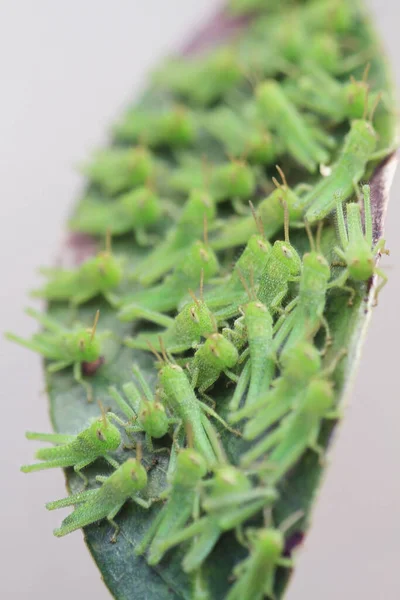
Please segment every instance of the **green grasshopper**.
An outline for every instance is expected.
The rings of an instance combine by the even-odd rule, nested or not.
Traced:
[[[276,429],[264,437],[242,456],[241,461],[242,467],[247,468],[270,451],[268,456],[260,467],[266,474],[268,481],[271,485],[276,485],[300,459],[308,448],[314,450],[322,460],[324,453],[324,449],[318,445],[318,439],[323,419],[338,418],[338,412],[334,410],[334,395],[332,383],[323,374],[312,379],[293,410],[284,418]]]
[[[188,369],[191,376],[191,383],[194,389],[198,388],[199,393],[202,394],[216,382],[223,372],[232,381],[237,382],[237,375],[230,370],[236,366],[239,359],[239,355],[235,345],[220,333],[214,331],[206,340],[203,344],[199,346],[194,355],[193,359],[187,361]]]
[[[141,147],[135,147],[133,148],[112,148],[98,151],[94,156],[92,162],[82,168],[83,172],[90,180],[94,184],[105,194],[110,196],[114,196],[128,190],[142,185],[151,179],[155,169],[154,160],[149,151]]]
[[[215,331],[215,317],[202,298],[198,299],[193,295],[193,301],[185,305],[174,319],[163,314],[148,310],[140,310],[140,317],[165,327],[165,332],[149,333],[142,333],[134,337],[129,337],[124,340],[125,345],[129,347],[145,350],[149,350],[149,343],[158,350],[161,350],[160,339],[161,337],[167,351],[172,354],[185,352],[185,351],[195,347],[200,343],[201,339],[206,337]],[[139,316],[138,311],[135,315]]]
[[[329,283],[331,272],[328,262],[324,257],[315,247],[310,228],[306,222],[307,231],[310,238],[311,252],[306,253],[303,257],[298,296],[288,305],[281,318],[275,326],[276,334],[274,338],[274,349],[278,350],[284,343],[283,353],[287,351],[300,341],[312,339],[322,324],[326,331],[326,344],[330,344],[330,337],[329,326],[324,316],[326,301],[326,296],[329,289],[338,285],[335,281]],[[318,232],[317,248],[319,248],[321,227]],[[354,294],[353,289],[341,286],[344,290]]]
[[[127,433],[145,432],[146,442],[149,449],[153,452],[152,438],[159,439],[166,435],[170,431],[170,426],[176,424],[181,421],[174,418],[169,417],[164,405],[158,397],[153,394],[138,366],[134,365],[132,370],[140,385],[140,392],[136,385],[132,382],[125,383],[122,388],[127,401],[124,399],[115,386],[112,386],[107,390],[127,419],[127,423],[123,422],[117,415],[110,413],[110,418],[113,418],[124,427]]]
[[[290,411],[300,395],[311,379],[321,371],[321,357],[319,352],[309,341],[301,341],[281,356],[281,375],[273,382],[272,389],[265,386],[263,392],[259,394],[258,400],[253,403],[246,403],[244,407],[230,415],[230,422],[234,423],[244,418],[248,418],[244,430],[244,438],[251,440],[264,433]]]
[[[228,280],[221,286],[216,287],[209,290],[203,295],[208,307],[215,311],[218,318],[228,318],[234,316],[238,313],[238,307],[246,301],[246,291],[243,287],[241,279],[248,280],[252,279],[254,286],[258,285],[260,277],[263,272],[271,250],[271,246],[264,238],[263,234],[253,234],[248,241],[246,246],[236,263],[235,267],[230,275]]]
[[[260,529],[247,529],[246,532],[247,543],[250,553],[244,560],[235,566],[233,573],[237,580],[226,596],[227,600],[261,600],[266,597],[271,599],[275,598],[274,587],[276,570],[280,567],[290,568],[293,564],[291,559],[283,556],[285,541],[282,530],[269,527]]]
[[[96,329],[100,313],[97,311],[92,328],[80,328],[68,329],[54,320],[30,308],[26,310],[27,314],[35,318],[44,327],[46,331],[34,334],[31,340],[24,339],[11,333],[5,333],[8,339],[40,354],[48,361],[47,371],[53,373],[69,367],[73,365],[74,379],[86,389],[88,401],[92,401],[92,390],[90,384],[82,379],[82,363],[93,363],[101,357],[101,339],[110,336],[109,332],[104,332],[96,336]]]
[[[112,254],[110,233],[106,234],[106,250],[98,253],[95,257],[88,259],[74,270],[69,270],[57,268],[43,269],[42,273],[46,275],[49,280],[43,288],[33,291],[31,296],[43,298],[52,301],[69,301],[73,306],[77,306],[101,295],[107,297],[108,293],[118,287],[123,277],[123,272],[121,261]]]
[[[147,186],[141,186],[116,198],[113,203],[101,201],[90,195],[81,201],[74,216],[69,223],[72,230],[93,235],[104,235],[108,230],[112,236],[126,234],[133,231],[138,245],[149,245],[148,230],[160,220],[162,213],[162,200]]]
[[[77,435],[53,434],[47,434],[26,432],[27,439],[49,442],[56,446],[52,448],[39,449],[34,456],[43,462],[21,466],[21,471],[27,473],[46,469],[59,467],[63,468],[73,467],[75,472],[83,479],[87,486],[88,480],[80,471],[95,461],[99,458],[105,458],[115,469],[120,465],[108,454],[117,450],[121,442],[121,436],[119,431],[109,420],[108,416],[104,414],[101,418],[94,419],[91,424]]]
[[[381,276],[382,281],[375,291],[375,300],[377,301],[378,294],[387,281],[386,275],[375,266],[375,258],[378,253],[390,253],[385,247],[385,240],[381,237],[374,246],[373,243],[372,221],[370,191],[370,185],[364,185],[362,189],[364,201],[364,216],[365,234],[363,228],[360,205],[353,202],[346,204],[347,228],[345,222],[343,206],[341,196],[338,197],[336,210],[337,224],[341,248],[335,248],[335,252],[343,260],[346,267],[342,274],[336,280],[337,286],[344,286],[348,278],[358,281],[366,281],[375,275]]]
[[[302,218],[306,206],[300,193],[304,189],[309,187],[305,185],[299,186],[294,190],[290,189],[288,185],[284,174],[281,168],[277,165],[277,169],[282,179],[282,183],[279,183],[275,178],[271,178],[276,188],[276,189],[258,204],[257,209],[258,216],[258,221],[262,223],[262,228],[266,239],[269,239],[277,233],[284,225],[285,205],[287,206],[290,222],[294,226],[298,226]],[[211,246],[216,250],[222,250],[242,245],[247,243],[251,235],[255,234],[260,225],[256,223],[252,214],[245,216],[231,217],[225,225],[220,229],[218,236],[211,240]]]
[[[330,175],[323,178],[306,196],[304,200],[308,207],[305,217],[310,224],[325,218],[335,206],[338,192],[340,194],[343,202],[352,195],[354,191],[358,192],[358,184],[364,175],[368,162],[382,158],[387,154],[388,150],[376,150],[378,136],[370,121],[363,119],[356,119],[351,122],[350,129],[344,140],[343,147],[336,162],[332,165]],[[372,122],[373,108],[370,119]]]
[[[242,209],[241,201],[249,199],[255,193],[257,182],[257,171],[249,165],[242,159],[232,159],[228,162],[221,163],[209,168],[203,159],[188,155],[184,155],[180,161],[180,165],[173,173],[169,181],[170,188],[175,192],[188,193],[195,187],[208,190],[213,199],[218,203],[228,200],[232,202],[234,207],[239,213]]]
[[[319,141],[315,132],[307,125],[306,121],[287,97],[281,85],[273,80],[267,80],[258,86],[256,90],[255,104],[259,114],[266,126],[270,127],[272,131],[276,132],[288,153],[301,165],[311,172],[315,171],[318,164],[325,164],[329,161],[330,155],[323,145],[332,147],[333,140],[328,138]]]
[[[116,302],[121,308],[118,314],[118,318],[123,321],[132,321],[139,318],[148,311],[167,312],[177,308],[189,289],[194,289],[200,280],[206,282],[217,274],[219,268],[218,259],[207,242],[194,242],[185,255],[177,264],[172,273],[161,283],[147,289],[138,291]]]
[[[114,533],[110,541],[115,544],[120,528],[114,520],[117,514],[128,500],[132,500],[143,508],[149,508],[154,500],[146,501],[138,495],[147,485],[147,472],[140,462],[141,458],[140,451],[137,451],[137,457],[128,459],[122,464],[108,477],[97,476],[97,481],[102,482],[101,488],[92,489],[72,495],[64,499],[48,503],[45,508],[52,510],[74,505],[78,505],[70,515],[65,518],[60,527],[54,530],[54,536],[61,537],[103,519],[107,519],[114,529]]]
[[[334,123],[339,123],[346,120],[362,119],[367,108],[372,109],[377,99],[377,94],[370,95],[367,80],[369,64],[365,69],[362,81],[356,81],[352,76],[349,82],[341,83],[322,69],[318,69],[312,64],[305,63],[302,68],[303,74],[295,81],[289,81],[285,89],[291,100],[298,106],[327,118]]]
[[[140,262],[138,266],[133,272],[133,276],[139,280],[141,284],[149,285],[155,282],[174,267],[177,262],[182,261],[185,257],[194,240],[198,239],[204,231],[205,223],[212,223],[215,217],[216,212],[214,200],[209,194],[201,190],[194,190],[190,194],[188,199],[184,206],[177,222],[175,226],[169,230],[166,239],[162,242]]]
[[[244,322],[246,328],[249,347],[249,356],[248,360],[250,364],[249,381],[249,386],[246,397],[246,406],[251,406],[258,401],[259,396],[264,390],[268,389],[275,370],[275,360],[271,355],[273,331],[271,315],[266,305],[256,299],[243,306]]]
[[[274,244],[267,258],[265,266],[260,278],[257,294],[258,299],[273,313],[279,310],[283,301],[289,292],[289,286],[290,282],[297,281],[301,268],[301,260],[295,248],[290,244],[289,233],[289,208],[283,199],[284,221],[284,241],[277,240]]]
[[[183,560],[182,565],[184,572],[193,572],[197,570],[210,553],[220,537],[226,531],[240,527],[243,522],[264,508],[272,505],[277,499],[277,492],[270,487],[262,488],[253,487],[249,478],[239,469],[229,465],[223,465],[215,470],[214,477],[204,484],[211,488],[201,505],[207,514],[196,520],[188,526],[168,536],[159,546],[159,557],[176,545],[188,540],[195,538]]]
[[[171,60],[164,65],[161,70],[157,71],[154,78],[156,83],[172,91],[195,105],[206,106],[221,98],[232,88],[243,79],[243,75],[232,48],[224,47],[219,50],[212,52],[208,55],[190,60],[176,59]]]
[[[177,456],[176,465],[171,477],[168,488],[160,495],[160,499],[166,498],[167,502],[155,518],[140,543],[135,549],[135,553],[141,555],[149,546],[148,563],[152,565],[158,563],[163,556],[162,545],[173,535],[180,531],[185,525],[195,510],[198,499],[198,484],[206,474],[208,470],[206,462],[201,454],[190,448],[180,450]]]
[[[187,375],[181,367],[168,361],[163,347],[162,349],[164,358],[157,357],[162,363],[162,367],[159,372],[159,380],[161,399],[174,417],[180,420],[182,425],[186,430],[190,429],[193,442],[193,448],[203,456],[210,468],[222,459],[223,452],[215,430],[209,421],[207,414],[216,419],[226,428],[236,434],[214,410],[207,405],[197,399]],[[177,431],[175,431],[175,439],[177,436]]]
[[[139,108],[135,108],[127,113],[122,121],[114,127],[114,133],[116,140],[124,142],[138,142],[151,148],[168,147],[178,148],[190,145],[195,141],[196,135],[196,124],[192,114],[183,105],[178,105],[159,112]]]
[[[201,120],[204,127],[210,135],[221,143],[227,155],[236,158],[241,158],[245,156],[250,163],[265,165],[270,165],[274,163],[280,151],[279,142],[271,134],[267,128],[249,115],[237,113],[232,109],[226,106],[221,106],[206,114]]]

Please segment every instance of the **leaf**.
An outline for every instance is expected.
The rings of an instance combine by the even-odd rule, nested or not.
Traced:
[[[137,557],[133,551],[159,509],[156,504],[148,511],[128,503],[116,518],[122,529],[117,544],[110,544],[111,528],[107,522],[89,526],[84,532],[86,542],[112,595],[119,600],[138,598],[165,600],[193,598],[192,580],[180,569],[181,550],[171,551],[157,567],[149,567],[143,557]],[[327,316],[332,331],[334,342],[326,356],[326,363],[342,348],[348,348],[348,353],[335,373],[335,382],[340,406],[344,402],[356,367],[364,335],[371,313],[372,296],[371,287],[360,285],[352,308],[347,307],[347,296],[333,291],[329,296]],[[95,396],[107,407],[117,409],[107,391],[108,386],[112,384],[119,386],[130,380],[132,362],[138,363],[151,386],[155,383],[155,372],[152,360],[147,353],[122,347],[120,341],[126,334],[132,334],[132,327],[117,320],[114,312],[106,302],[97,300],[86,304],[78,310],[79,318],[89,323],[97,307],[101,310],[100,329],[111,329],[115,335],[105,346],[105,363],[91,380]],[[304,511],[305,517],[300,526],[294,529],[289,544],[294,547],[302,538],[310,523],[310,512],[318,491],[323,471],[317,456],[310,451],[303,458],[281,487],[281,496],[273,515],[278,522],[299,509]],[[98,406],[87,402],[83,388],[76,383],[68,370],[47,376],[52,421],[55,431],[74,433],[80,430],[91,416],[98,416]],[[228,580],[233,566],[246,554],[233,535],[228,534],[221,539],[206,564],[204,574],[212,598],[223,598],[229,586]],[[382,235],[385,209],[395,161],[392,156],[376,168],[371,181],[375,240]],[[246,20],[229,20],[225,13],[220,13],[188,48],[193,53],[217,42],[236,29],[246,25]],[[156,497],[164,489],[167,458],[161,453],[152,456],[145,454],[144,459],[150,467],[148,497]],[[129,235],[114,241],[114,253],[125,256],[129,264],[134,264],[143,254],[143,249],[134,244]],[[391,91],[385,64],[381,56],[375,55],[371,61],[371,76],[382,90]],[[73,235],[65,253],[81,260],[87,250],[92,251],[91,241],[83,236]],[[393,141],[394,118],[384,113],[379,125],[381,148]],[[229,457],[235,464],[246,444],[222,433]],[[231,392],[219,384],[213,391],[213,397],[222,415],[226,414],[226,405]],[[50,304],[49,312],[64,323],[70,320],[70,309],[60,304]],[[356,26],[357,36],[374,39],[374,34],[368,21],[359,16]],[[141,102],[156,108],[169,100],[150,89]],[[80,490],[81,482],[71,470],[67,470],[67,485],[72,492]],[[99,461],[87,471],[92,483],[96,474],[109,472],[107,465]],[[277,583],[277,598],[281,598],[289,576],[288,572],[280,571]],[[334,244],[334,230],[332,226],[325,237],[325,253],[329,255]],[[322,440],[325,446],[330,443],[334,427],[331,423],[323,428]],[[293,239],[300,251],[307,248],[306,236],[301,231]],[[118,458],[123,461],[132,451],[120,450]]]

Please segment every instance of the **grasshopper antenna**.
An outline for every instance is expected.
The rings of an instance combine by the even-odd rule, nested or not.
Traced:
[[[253,299],[255,299],[251,289],[249,287],[247,282],[246,281],[242,271],[241,270],[238,266],[236,266],[236,270],[238,274],[238,276],[248,296],[250,301]]]
[[[193,448],[194,446],[194,440],[193,429],[191,423],[187,423],[185,427],[186,433],[187,443],[187,447],[189,448]]]
[[[199,305],[199,301],[194,292],[192,291],[194,290],[189,289],[188,292],[191,297],[197,306]]]
[[[207,216],[205,213],[203,216],[203,237],[204,245],[207,246],[208,246],[208,223]]]
[[[111,255],[112,251],[111,232],[110,228],[107,228],[106,233],[105,248],[106,246],[106,254]]]
[[[316,249],[318,253],[321,253],[321,241],[322,233],[324,225],[324,221],[319,221],[317,226],[316,241]]]
[[[362,82],[367,83],[368,78],[370,70],[371,64],[372,63],[368,62],[365,67],[363,73],[362,78]]]
[[[282,197],[280,201],[280,202],[283,208],[284,214],[284,238],[286,243],[288,244],[290,243],[289,228],[289,212],[287,202]]]
[[[91,329],[90,343],[91,342],[92,342],[94,338],[96,331],[97,326],[99,319],[100,314],[100,310],[98,309],[96,312],[93,325]]]
[[[377,94],[376,98],[370,112],[369,117],[369,121],[372,123],[374,115],[376,111],[378,106],[382,99],[382,92],[378,93],[380,94]]]
[[[291,515],[289,516],[285,519],[279,524],[279,530],[284,534],[295,524],[300,520],[302,519],[304,515],[304,511],[300,510],[298,510]]]
[[[202,267],[200,277],[200,298],[201,302],[204,302],[204,270]]]
[[[262,237],[265,237],[265,233],[261,217],[258,215],[252,202],[253,201],[249,201],[250,208],[257,228],[259,232]]]
[[[279,165],[276,165],[276,168],[282,180],[282,187],[286,189],[288,189],[288,186],[286,178],[284,173],[282,169]]]
[[[168,358],[164,342],[161,336],[159,336],[159,342],[162,354],[165,364],[166,363],[170,362]]]
[[[157,351],[150,341],[146,340],[148,341],[146,342],[150,350],[157,359],[159,361],[162,363],[163,362],[163,358],[161,356]]]
[[[310,225],[308,221],[306,220],[305,219],[304,223],[307,234],[309,240],[311,252],[315,252],[315,244],[314,239]]]
[[[104,426],[104,428],[107,428],[108,424],[108,422],[106,416],[106,412],[102,403],[100,400],[97,400],[101,412],[101,416]]]
[[[137,442],[136,447],[136,461],[139,463],[141,463],[143,457],[142,446],[141,442]]]

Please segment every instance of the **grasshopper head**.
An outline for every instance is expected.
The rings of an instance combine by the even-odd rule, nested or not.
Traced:
[[[371,250],[366,243],[364,247],[358,247],[353,251],[351,247],[348,247],[346,254],[346,260],[349,273],[352,279],[356,281],[367,281],[374,273],[375,266]]]
[[[92,278],[99,290],[106,291],[116,288],[122,280],[123,274],[122,268],[120,262],[116,259],[114,255],[107,251],[98,254],[92,264],[93,271]]]
[[[281,358],[282,370],[286,379],[296,382],[308,381],[311,377],[320,371],[321,367],[321,357],[317,348],[312,344],[308,342],[301,342],[287,351],[283,351]]]
[[[141,408],[139,415],[139,421],[143,427],[146,433],[155,438],[161,438],[168,432],[168,418],[164,406],[158,401],[153,402],[143,402]]]
[[[148,187],[142,187],[126,194],[121,200],[131,215],[133,225],[137,223],[144,227],[149,226],[158,221],[161,215],[160,198]]]
[[[101,345],[99,339],[92,335],[92,329],[80,329],[72,334],[72,337],[69,343],[71,351],[74,355],[75,360],[78,362],[92,362],[98,359],[101,354]]]
[[[213,250],[204,243],[197,240],[191,247],[188,253],[185,257],[182,272],[192,281],[200,281],[203,272],[204,281],[208,280],[212,277],[217,274],[219,267],[218,260]]]
[[[334,400],[333,386],[327,379],[314,379],[309,385],[301,407],[303,412],[316,417],[323,418],[332,408]]]
[[[281,556],[284,549],[284,536],[282,532],[277,529],[267,528],[269,529],[263,529],[258,531],[255,541],[255,545],[267,564],[275,563]]]
[[[306,253],[303,257],[303,271],[311,278],[317,277],[324,280],[328,281],[330,276],[330,268],[328,263],[322,254],[312,251],[313,252]]]
[[[290,275],[294,276],[299,274],[301,269],[301,260],[297,252],[293,246],[288,242],[280,241],[276,241],[273,246],[272,251],[274,256],[284,268],[288,271]]]
[[[127,488],[132,492],[145,488],[147,484],[147,473],[145,469],[139,460],[135,458],[130,458],[125,461],[118,469],[115,473],[118,473],[121,480],[122,481],[127,483]]]
[[[251,489],[251,483],[247,476],[239,469],[230,465],[218,468],[215,472],[212,482],[212,489],[211,494],[212,498],[219,498],[234,493],[245,493]]]
[[[193,302],[186,304],[176,318],[176,326],[181,331],[183,336],[196,338],[210,334],[215,330],[215,322],[211,312],[203,300],[195,299]]]
[[[207,472],[207,465],[203,456],[191,448],[187,448],[180,451],[177,457],[177,463],[175,472],[173,476],[173,483],[176,484],[191,487],[203,478]]]
[[[209,350],[213,361],[219,365],[221,369],[228,368],[232,368],[237,362],[239,357],[237,349],[232,343],[232,342],[219,333],[214,333],[206,340],[205,345]]]
[[[353,80],[345,86],[345,96],[347,100],[347,106],[348,114],[349,118],[361,120],[364,114],[365,109],[365,105],[368,99],[368,90],[369,88],[367,83],[363,81],[357,81]]]
[[[90,432],[91,444],[98,450],[100,454],[117,450],[121,442],[121,436],[119,430],[108,420],[106,413],[103,416],[93,422],[90,426]]]
[[[183,106],[176,106],[173,110],[169,111],[165,114],[160,122],[159,127],[161,131],[161,137],[166,140],[171,144],[175,146],[179,146],[186,145],[192,141],[195,135],[195,130],[193,120],[188,110]]]

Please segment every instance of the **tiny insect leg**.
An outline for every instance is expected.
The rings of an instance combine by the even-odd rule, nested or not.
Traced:
[[[107,519],[114,529],[114,532],[110,540],[111,543],[116,543],[118,534],[119,534],[120,528],[116,522],[115,523],[114,518],[118,513],[121,509],[125,502],[121,502],[123,503],[119,503],[107,516]]]
[[[373,305],[374,307],[378,305],[378,298],[379,294],[382,289],[386,284],[388,280],[388,278],[384,272],[380,269],[376,268],[375,270],[375,274],[381,278],[381,282],[377,287],[374,294],[374,298]]]
[[[229,431],[234,434],[238,436],[242,436],[240,432],[230,427],[227,422],[210,407],[206,404],[200,401],[199,402],[200,406],[204,412],[214,418],[218,421]]]
[[[86,490],[62,499],[50,502],[45,505],[48,510],[55,510],[53,509],[63,508],[77,504],[85,502],[91,498],[91,497],[95,496],[98,490],[96,489],[92,489],[90,490]]]
[[[76,381],[83,386],[86,391],[87,399],[88,403],[93,401],[93,394],[92,387],[88,382],[83,379],[82,374],[82,364],[79,362],[75,362],[73,368],[73,374]]]
[[[150,544],[154,537],[164,517],[164,513],[162,509],[152,521],[150,527],[148,528],[141,541],[135,548],[135,555],[142,555]]]

